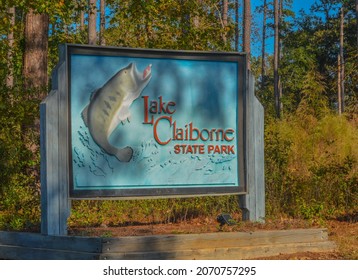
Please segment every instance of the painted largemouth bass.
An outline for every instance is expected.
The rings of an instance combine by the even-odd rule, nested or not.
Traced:
[[[112,133],[119,123],[123,123],[130,119],[130,115],[129,108],[134,100],[138,98],[143,90],[149,82],[151,78],[151,65],[148,65],[142,73],[139,73],[134,63],[130,63],[128,66],[120,70],[105,83],[102,87],[98,89],[91,95],[90,102],[82,112],[82,117],[93,139],[102,150],[108,154],[116,157],[119,161],[128,162],[132,159],[133,149],[129,146],[122,148],[118,148],[109,143],[109,138]]]

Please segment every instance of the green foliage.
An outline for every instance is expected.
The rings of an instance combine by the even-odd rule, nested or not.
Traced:
[[[281,32],[281,47],[279,72],[282,89],[283,114],[289,114],[294,113],[298,110],[305,110],[309,109],[311,114],[324,115],[327,109],[337,110],[338,94],[338,59],[340,40],[340,9],[343,4],[345,17],[344,26],[344,54],[345,78],[344,82],[345,92],[345,109],[351,119],[358,111],[357,103],[358,93],[358,77],[357,72],[358,62],[356,26],[357,20],[354,0],[340,1],[332,0],[316,1],[310,14],[301,13],[293,18],[290,25],[285,24],[284,28]],[[257,95],[265,106],[266,112],[269,116],[274,116],[273,103],[273,60],[269,56],[266,63],[266,77],[264,77],[267,82],[264,88],[258,87]],[[252,63],[253,70],[258,78],[261,74],[261,63]]]
[[[24,99],[22,91],[16,88],[10,90],[3,87],[0,91],[0,124],[0,154],[1,158],[0,169],[0,229],[16,230],[31,229],[38,227],[40,218],[39,189],[39,178],[35,175],[39,173],[39,163],[40,161],[38,151],[34,154],[30,147],[38,146],[38,135],[31,130],[34,121],[38,116],[38,111],[37,102],[33,100]],[[23,133],[25,128],[30,132],[25,134]]]
[[[105,35],[106,41],[109,45],[131,47],[168,49],[201,50],[231,50],[231,44],[234,40],[234,24],[231,19],[224,30],[220,18],[221,8],[216,1],[211,0],[195,1],[170,1],[164,0],[156,1],[152,0],[146,1],[115,1],[106,1],[113,12]],[[228,39],[225,44],[222,35],[226,35]]]
[[[24,174],[31,169],[38,169],[39,161],[39,157],[34,157],[33,152],[28,148],[33,145],[38,145],[39,140],[37,136],[34,132],[35,127],[32,127],[35,119],[38,118],[38,102],[32,99],[28,100],[23,98],[23,92],[15,88],[11,90],[4,88],[0,89],[0,123],[2,124],[0,127],[0,152],[2,156],[2,164],[4,168],[0,168],[0,176],[5,179],[1,181],[0,188],[6,187],[6,183],[12,180],[13,176],[18,176],[18,174]],[[29,128],[30,132],[25,136],[23,132],[25,128]]]
[[[345,118],[330,114],[319,118],[309,114],[303,115],[298,113],[293,116],[279,121],[275,120],[268,122],[265,133],[265,151],[267,206],[269,215],[276,215],[283,213],[296,217],[309,218],[316,216],[326,216],[356,208],[358,203],[358,130],[356,125]]]
[[[26,176],[19,176],[13,179],[11,186],[4,191],[1,196],[0,211],[0,229],[2,230],[29,231],[39,230],[40,220],[40,196],[39,192],[28,186],[28,182]]]

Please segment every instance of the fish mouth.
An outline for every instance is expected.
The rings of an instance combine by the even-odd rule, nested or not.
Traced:
[[[143,79],[146,79],[151,76],[151,70],[152,64],[149,64],[145,69],[143,72]]]
[[[142,88],[144,88],[148,83],[151,77],[151,70],[152,64],[150,64],[145,68],[143,72],[139,72],[137,68],[135,63],[132,63],[131,66],[132,72],[135,79],[138,84]]]

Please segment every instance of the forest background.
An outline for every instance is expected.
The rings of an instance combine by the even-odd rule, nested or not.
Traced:
[[[316,0],[308,12],[292,10],[292,0],[262,0],[254,10],[249,0],[230,1],[226,0],[130,0],[84,1],[62,0],[56,1],[0,0],[0,209],[0,230],[15,230],[38,231],[40,226],[40,196],[39,105],[51,88],[50,73],[58,61],[58,45],[64,43],[92,44],[139,48],[218,51],[243,51],[249,53],[251,70],[256,78],[256,94],[265,109],[265,154],[266,218],[278,219],[284,217],[314,220],[328,218],[358,211],[358,74],[358,0]],[[163,223],[181,222],[192,218],[214,216],[223,212],[240,213],[237,196],[214,197],[186,198],[126,201],[73,201],[69,226],[121,225],[138,222]],[[273,48],[267,47],[273,41]]]

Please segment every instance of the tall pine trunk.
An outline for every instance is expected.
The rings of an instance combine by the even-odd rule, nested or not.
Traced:
[[[226,28],[228,24],[228,2],[227,0],[223,0],[222,13],[222,17],[223,33],[222,37],[225,45],[226,47],[227,39],[227,33]]]
[[[48,65],[48,42],[49,20],[49,14],[39,13],[30,8],[25,17],[25,26],[24,31],[25,49],[23,57],[23,66],[24,88],[27,95],[24,97],[37,103],[47,95],[48,79],[47,69]],[[38,140],[40,133],[40,123],[39,118],[32,118],[31,111],[22,124],[22,130],[21,135],[24,145],[33,155],[31,160],[36,162],[38,158],[39,148]],[[39,189],[40,179],[39,166],[34,167],[30,165],[25,168],[24,172],[33,178],[34,187]],[[25,160],[30,160],[26,156]]]
[[[105,7],[106,5],[105,0],[100,0],[100,45],[104,45],[106,44],[104,36],[105,28]]]
[[[243,41],[243,50],[246,54],[247,52],[248,62],[248,68],[250,71],[251,67],[250,65],[251,47],[251,1],[249,0],[244,0],[244,22]]]
[[[88,44],[93,45],[95,45],[97,41],[96,26],[97,15],[97,11],[96,0],[89,0],[89,4],[88,21]]]
[[[85,29],[85,22],[84,7],[82,3],[82,1],[73,0],[76,6],[76,9],[78,9],[79,17],[79,25],[77,25],[77,31],[83,32]]]
[[[265,59],[266,54],[265,50],[266,42],[266,26],[267,8],[267,4],[266,0],[264,0],[263,7],[263,20],[262,39],[261,60],[261,89],[263,89],[265,85],[266,68]]]
[[[356,36],[357,38],[356,37],[357,41],[357,56],[358,54],[358,0],[356,0],[355,6],[356,16]]]
[[[239,3],[238,1],[240,0],[235,0],[235,50],[238,51],[239,51]]]
[[[344,111],[344,104],[345,90],[344,86],[345,76],[345,71],[344,50],[344,9],[342,6],[340,13],[340,51],[338,57],[338,107],[338,111],[341,115]]]
[[[24,86],[26,90],[35,89],[40,90],[38,98],[42,99],[47,95],[48,77],[47,69],[48,63],[48,42],[49,20],[48,14],[38,13],[31,9],[26,13],[24,34],[25,42],[25,48],[23,66]]]
[[[280,106],[281,108],[280,102],[279,81],[279,74],[278,70],[279,60],[279,5],[278,0],[274,0],[274,89],[275,105],[276,117],[280,119]]]
[[[283,1],[285,0],[279,0],[279,10],[278,29],[278,42],[279,40],[278,49],[278,69],[280,69],[280,63],[282,59],[282,54],[281,50],[282,46],[282,36],[280,36],[282,23],[283,13]],[[283,113],[283,109],[282,96],[283,95],[282,90],[283,90],[281,77],[278,72],[278,79],[279,99],[279,107],[280,115],[281,117]]]
[[[14,72],[13,63],[14,42],[14,37],[15,17],[15,9],[16,8],[12,7],[8,9],[8,13],[9,17],[10,25],[8,36],[8,40],[7,61],[7,66],[6,85],[8,88],[12,88],[14,85],[14,75],[13,70]]]
[[[338,114],[341,115],[342,113],[342,106],[341,108],[342,102],[342,90],[341,86],[342,82],[341,71],[341,58],[340,54],[338,54],[337,69],[337,76],[338,94]]]
[[[82,11],[84,10],[80,11],[80,31],[84,31],[85,29],[85,20],[84,11]]]

